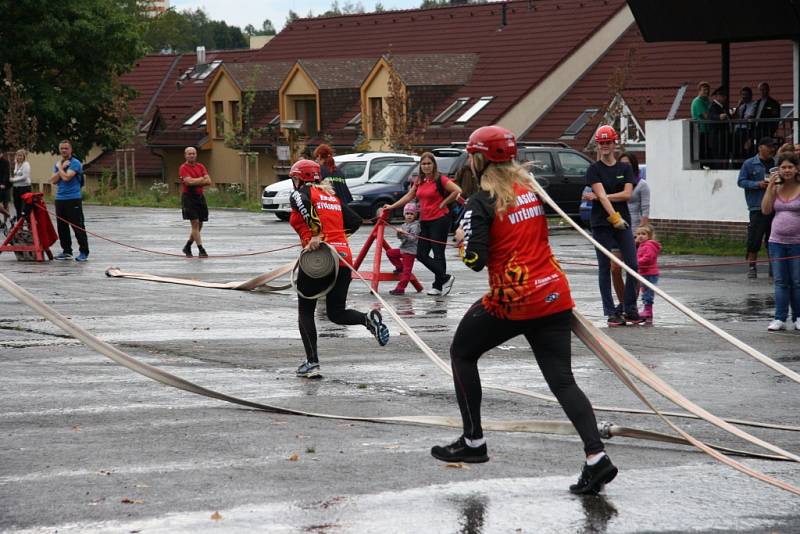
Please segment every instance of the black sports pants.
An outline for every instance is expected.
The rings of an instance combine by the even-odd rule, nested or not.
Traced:
[[[327,316],[332,323],[343,325],[366,325],[366,314],[346,308],[346,299],[352,276],[351,271],[347,268],[340,268],[333,289],[325,296]],[[314,363],[318,363],[317,342],[317,334],[314,315],[318,299],[308,299],[298,296],[298,310],[299,328],[308,361]],[[315,285],[301,270],[298,274],[298,285],[304,289],[304,294],[315,293],[312,291],[305,291],[306,287]]]
[[[55,204],[57,219],[57,229],[61,247],[63,252],[68,254],[72,254],[72,243],[70,231],[70,223],[75,226],[72,227],[79,247],[79,252],[89,255],[89,250],[87,236],[85,230],[84,217],[82,209],[82,201],[79,199],[71,199],[69,200],[55,200]]]
[[[448,279],[446,269],[445,248],[451,221],[452,220],[449,214],[431,221],[420,221],[420,234],[417,246],[417,259],[429,270],[434,274],[435,278],[432,286],[437,289],[441,290],[444,282]],[[433,257],[429,256],[432,249]],[[438,241],[433,242],[429,240]]]
[[[571,331],[570,326],[571,310],[536,319],[514,321],[501,319],[490,315],[479,300],[467,312],[458,326],[450,351],[455,389],[464,427],[464,437],[471,439],[483,438],[480,413],[482,391],[477,362],[483,353],[520,334],[524,335],[532,349],[539,367],[548,385],[581,437],[587,456],[604,450],[591,404],[576,383],[571,370]]]

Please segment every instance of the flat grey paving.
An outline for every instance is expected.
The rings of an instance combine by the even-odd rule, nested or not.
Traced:
[[[278,415],[246,409],[165,387],[115,364],[72,339],[4,292],[0,292],[0,532],[430,532],[435,533],[562,532],[800,532],[800,498],[749,478],[687,447],[613,437],[607,447],[621,473],[601,496],[578,498],[567,493],[583,461],[578,437],[488,432],[490,463],[454,469],[429,457],[429,447],[456,439],[458,429],[367,423]],[[0,271],[87,330],[141,360],[212,389],[251,400],[310,411],[357,416],[458,415],[450,379],[435,368],[389,318],[390,345],[380,348],[363,328],[334,326],[318,313],[323,380],[307,381],[293,375],[304,354],[296,326],[296,299],[290,291],[275,294],[204,289],[105,277],[106,267],[210,281],[244,280],[292,260],[298,249],[245,257],[193,260],[149,254],[90,237],[90,262],[18,263],[11,254],[0,254]],[[707,332],[657,298],[655,326],[612,329],[608,333],[681,392],[718,415],[800,426],[800,387]],[[747,280],[742,266],[665,269],[659,286],[721,327],[794,370],[800,370],[800,332],[766,333],[774,304],[769,279]],[[453,332],[465,310],[486,290],[486,274],[467,271],[450,249],[449,264],[457,279],[451,296],[442,299],[419,294],[387,298],[413,329],[445,360]],[[88,229],[111,239],[160,251],[179,252],[188,231],[177,210],[86,207]],[[264,214],[215,209],[203,235],[211,255],[264,251],[297,243],[290,226]],[[578,310],[603,326],[594,268],[594,250],[572,231],[552,235],[553,248],[568,272]],[[522,337],[489,352],[480,362],[484,382],[549,393]],[[573,362],[577,380],[594,404],[641,407],[640,402],[575,338]],[[484,391],[484,419],[565,419],[559,407],[512,394]],[[680,425],[700,438],[733,447],[754,448],[704,423],[679,419]],[[746,464],[799,486],[800,468],[795,463],[743,460]],[[653,417],[598,411],[598,419],[665,432],[665,426]],[[748,428],[757,436],[798,453],[798,433]],[[364,311],[378,304],[360,282],[352,282],[349,305]],[[662,257],[662,263],[707,264],[719,258]],[[363,227],[351,241],[358,252],[372,227]],[[419,265],[416,273],[427,286],[432,277]],[[651,394],[659,408],[675,408]]]

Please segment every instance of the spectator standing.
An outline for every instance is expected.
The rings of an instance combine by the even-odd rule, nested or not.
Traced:
[[[323,180],[329,180],[333,187],[337,196],[341,201],[343,205],[348,205],[354,200],[344,177],[337,169],[333,156],[333,152],[330,146],[326,144],[321,144],[314,150],[313,155],[314,160],[320,165],[321,175]]]
[[[770,96],[770,85],[766,82],[761,82],[758,86],[760,97],[756,104],[754,116],[756,120],[756,138],[767,137],[773,137],[778,128],[778,121],[774,120],[780,118],[780,105],[778,101]],[[773,119],[770,121],[760,121],[760,119]]]
[[[708,124],[708,130],[709,158],[715,160],[725,160],[729,159],[730,135],[729,111],[727,107],[727,97],[724,87],[719,87],[712,92],[711,103],[708,109],[708,120],[713,122]],[[715,165],[719,165],[722,162],[716,162]]]
[[[744,189],[745,198],[749,214],[749,222],[747,230],[747,246],[746,257],[749,263],[748,278],[757,279],[757,270],[756,263],[762,242],[766,245],[769,239],[772,216],[762,212],[762,203],[764,192],[768,185],[768,170],[773,166],[776,141],[769,137],[764,137],[758,141],[757,155],[744,161],[739,173],[737,182],[739,187]]]
[[[593,201],[591,217],[591,228],[593,237],[606,249],[618,248],[626,265],[633,270],[637,269],[636,251],[630,224],[630,215],[627,203],[632,195],[634,183],[633,171],[630,165],[619,162],[615,156],[617,133],[611,126],[605,125],[599,128],[595,134],[595,140],[600,152],[600,159],[592,164],[586,171],[586,183],[591,186],[595,197]],[[631,274],[626,275],[624,291],[624,300],[616,307],[611,292],[610,259],[597,249],[598,269],[598,282],[604,311],[609,327],[624,326],[626,322],[641,323],[637,308],[637,283]]]
[[[70,140],[63,140],[59,145],[60,159],[55,163],[50,181],[57,189],[55,197],[55,205],[57,221],[57,230],[62,252],[54,257],[58,260],[68,260],[73,258],[72,243],[70,231],[71,226],[79,246],[79,255],[74,259],[79,262],[84,262],[88,260],[89,250],[82,207],[83,170],[81,162],[73,156],[73,149]]]
[[[775,305],[775,317],[768,327],[769,331],[785,330],[789,307],[792,311],[792,321],[796,330],[800,330],[800,161],[796,155],[790,152],[783,152],[778,159],[779,171],[770,175],[768,185],[763,196],[761,208],[765,216],[775,213],[768,245],[770,256],[775,262],[774,271]]]
[[[385,205],[383,209],[393,210],[406,204],[416,197],[420,212],[420,238],[417,249],[417,259],[434,274],[434,281],[427,295],[447,295],[451,290],[455,277],[447,272],[445,253],[445,246],[452,219],[447,206],[461,194],[461,189],[451,180],[439,173],[434,155],[428,151],[421,155],[420,164],[420,175],[405,195],[390,205]],[[434,257],[429,256],[432,250]]]
[[[22,195],[32,191],[31,173],[30,164],[27,160],[27,152],[23,149],[19,149],[15,155],[15,166],[13,175],[11,179],[13,191],[13,201],[15,208],[17,218],[21,217],[23,212],[23,204]]]
[[[4,219],[3,224],[5,224],[9,212],[8,210],[11,191],[10,170],[10,165],[4,152],[0,149],[0,203],[2,206],[4,213]]]
[[[197,243],[198,257],[209,257],[203,246],[201,235],[203,223],[208,221],[208,209],[203,187],[213,185],[206,167],[201,163],[197,162],[197,150],[193,147],[187,147],[184,152],[186,161],[179,167],[179,178],[182,185],[182,219],[190,221],[191,227],[189,239],[181,251],[188,257],[192,257],[192,244]]]
[[[401,242],[400,248],[387,249],[387,256],[391,262],[395,267],[395,273],[401,274],[400,280],[394,290],[390,290],[390,294],[398,296],[405,294],[405,289],[410,281],[417,252],[418,240],[418,236],[420,232],[420,223],[416,220],[417,214],[417,206],[413,203],[409,203],[404,206],[404,223],[397,235]]]
[[[659,276],[658,259],[661,249],[660,243],[655,240],[655,231],[651,224],[645,223],[638,227],[635,233],[635,241],[637,248],[637,258],[639,274],[652,284],[656,286]],[[641,289],[643,306],[643,311],[639,314],[647,323],[652,324],[653,316],[654,290],[642,285]]]
[[[703,121],[708,120],[708,109],[710,105],[710,101],[709,97],[710,91],[710,84],[706,81],[702,81],[697,84],[698,94],[693,100],[691,104],[691,119],[697,121]],[[703,159],[707,157],[708,149],[708,138],[707,136],[708,128],[706,124],[698,124],[699,142],[699,146],[700,158]]]
[[[752,134],[750,124],[743,122],[737,122],[734,127],[734,152],[737,158],[745,158],[749,156],[752,143]],[[753,99],[752,88],[745,86],[740,90],[740,99],[735,109],[733,118],[739,121],[746,121],[754,118],[756,110],[756,103]]]

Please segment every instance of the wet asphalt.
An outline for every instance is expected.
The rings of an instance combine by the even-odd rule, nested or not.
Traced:
[[[747,477],[687,447],[614,437],[606,445],[621,474],[598,496],[578,498],[566,491],[579,472],[583,454],[577,437],[488,431],[489,464],[450,467],[429,457],[429,447],[456,439],[458,429],[345,421],[271,414],[242,408],[166,387],[137,375],[83,346],[0,290],[0,532],[303,532],[326,533],[396,532],[467,533],[521,532],[584,533],[683,532],[800,533],[800,498]],[[245,399],[307,411],[356,416],[458,415],[450,379],[435,368],[389,318],[390,345],[380,348],[364,328],[334,326],[317,310],[323,379],[308,381],[293,376],[304,355],[296,324],[296,298],[290,293],[240,292],[107,278],[105,268],[221,282],[247,279],[292,260],[298,249],[251,256],[202,260],[149,254],[90,237],[90,262],[21,263],[7,253],[0,255],[0,271],[85,329],[139,359],[204,386]],[[800,387],[701,328],[656,297],[655,326],[611,329],[609,334],[680,392],[717,415],[800,426]],[[663,271],[659,286],[730,333],[795,371],[800,371],[800,332],[766,332],[774,303],[772,286],[763,268],[757,281],[746,279],[744,266],[696,266],[733,259],[662,256],[662,263],[684,266]],[[381,284],[381,291],[414,330],[444,359],[460,316],[486,290],[486,274],[467,271],[450,248],[447,261],[457,279],[450,297],[388,296],[392,283]],[[178,211],[86,206],[87,228],[112,240],[178,254],[189,232]],[[209,254],[251,253],[291,245],[298,240],[288,225],[268,215],[216,209],[203,233]],[[568,273],[578,310],[605,329],[594,272],[592,247],[573,232],[553,232],[553,249]],[[488,352],[480,362],[483,382],[549,393],[522,337]],[[578,382],[594,404],[641,408],[641,403],[574,337],[573,366]],[[558,406],[507,393],[484,391],[484,419],[565,419]],[[703,440],[743,449],[755,448],[705,423],[679,419],[680,426]],[[745,459],[746,465],[800,486],[800,468],[796,464]],[[667,432],[665,425],[651,416],[598,412],[598,419],[632,427]],[[800,452],[800,434],[785,431],[744,428],[794,453]],[[350,306],[364,311],[378,304],[360,282],[352,282]],[[352,238],[356,253],[372,228],[367,225]],[[419,265],[415,271],[427,288],[433,277]],[[674,409],[668,402],[649,393],[659,408]]]

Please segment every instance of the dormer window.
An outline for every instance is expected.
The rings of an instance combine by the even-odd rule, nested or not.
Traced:
[[[206,107],[204,106],[194,114],[186,120],[183,124],[183,126],[192,126],[202,118],[204,118],[206,114]]]
[[[354,128],[361,125],[362,121],[362,116],[360,112],[359,112],[344,126],[347,128]]]
[[[495,98],[492,96],[483,96],[455,121],[456,124],[462,124],[467,122],[475,116],[479,112],[491,102]]]
[[[469,97],[463,97],[457,99],[452,103],[441,113],[432,120],[431,124],[437,125],[438,124],[442,124],[452,117],[456,113],[462,109],[469,101]]]
[[[564,132],[559,139],[574,139],[591,119],[600,111],[596,108],[589,108],[584,110]]]

